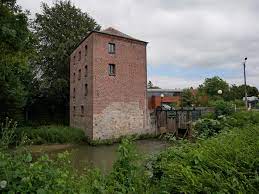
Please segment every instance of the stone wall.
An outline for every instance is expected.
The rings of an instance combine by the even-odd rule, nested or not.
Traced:
[[[154,129],[148,127],[145,123],[145,118],[144,111],[140,108],[139,103],[133,102],[126,102],[128,103],[120,102],[114,102],[108,106],[100,113],[94,114],[93,119],[93,125],[94,123],[93,132],[93,140],[102,139],[111,139],[118,138],[122,136],[137,134],[149,134],[154,133]]]

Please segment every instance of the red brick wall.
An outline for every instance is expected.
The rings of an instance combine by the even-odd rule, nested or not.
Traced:
[[[94,37],[90,36],[80,44],[70,56],[70,126],[79,128],[84,129],[87,136],[92,137],[92,133],[93,119],[92,113],[93,111],[92,106],[93,92],[92,94],[93,89],[92,85],[93,75],[92,73],[93,69],[92,62],[93,56],[93,38]],[[87,96],[85,96],[85,84],[88,84],[88,92]],[[82,79],[78,80],[79,73],[79,69],[81,69],[81,78]],[[85,77],[85,67],[87,64],[87,77]],[[74,87],[76,91],[75,98],[73,98],[73,93]],[[81,106],[84,106],[84,114],[81,113]],[[81,52],[81,61],[78,60],[79,52]],[[85,53],[85,45],[87,45],[87,56]],[[74,83],[73,80],[74,72],[76,76]],[[74,106],[77,108],[74,114]],[[73,59],[75,55],[75,60]]]
[[[77,49],[71,54],[70,67],[70,125],[77,128],[85,129],[86,135],[93,139],[101,139],[116,138],[120,136],[139,133],[149,133],[147,113],[147,92],[146,88],[147,84],[146,57],[146,43],[127,39],[104,34],[92,33],[87,39],[83,41]],[[116,64],[116,76],[109,76],[108,67],[109,64]],[[116,47],[115,54],[108,54],[108,43],[114,43]],[[84,97],[84,85],[88,83],[88,95]],[[88,65],[88,76],[84,77],[85,71],[84,65]],[[87,43],[88,49],[88,53],[85,57],[84,48]],[[78,80],[78,72],[81,68],[81,80]],[[84,108],[84,115],[82,115],[80,109],[83,104]],[[78,55],[81,50],[81,60],[78,62]],[[74,87],[76,90],[75,100],[73,97],[73,93]],[[73,74],[76,73],[75,84],[73,81]],[[76,112],[72,111],[74,106],[76,107]],[[76,60],[74,66],[74,57],[76,54]]]
[[[141,107],[143,110],[146,93],[146,48],[145,44],[128,40],[121,38],[100,34],[94,34],[94,68],[94,83],[93,81],[94,87],[93,93],[94,101],[94,113],[98,113],[104,109],[109,103],[114,102],[123,102],[140,101]],[[108,76],[108,64],[116,64],[116,76]],[[116,54],[109,54],[107,48],[109,42],[115,43],[116,47]]]

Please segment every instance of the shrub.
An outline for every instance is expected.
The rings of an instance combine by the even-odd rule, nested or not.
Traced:
[[[30,127],[20,128],[16,131],[19,135],[22,133],[26,134],[27,137],[31,140],[32,144],[56,143],[79,143],[84,142],[86,138],[84,133],[83,131],[79,129],[73,128],[66,126],[50,125],[48,126],[41,126],[36,128]]]
[[[154,193],[258,193],[259,183],[258,177],[259,161],[258,151],[259,143],[258,139],[259,131],[259,126],[255,126],[237,129],[232,129],[232,131],[222,133],[215,137],[200,142],[195,144],[189,144],[179,147],[172,147],[158,156],[152,163],[152,170],[153,176],[151,185],[153,185]]]
[[[228,102],[223,100],[219,100],[215,101],[209,102],[211,103],[209,104],[215,108],[215,115],[217,116],[226,115],[230,115],[234,113],[235,109],[234,104],[232,102]]]
[[[223,129],[223,125],[220,122],[220,121],[212,119],[208,119],[204,118],[206,119],[199,119],[199,120],[195,122],[194,127],[194,132],[195,136],[204,137],[209,137],[213,135],[214,135],[219,132]]]

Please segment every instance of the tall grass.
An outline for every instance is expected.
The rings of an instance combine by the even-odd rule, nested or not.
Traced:
[[[30,127],[19,128],[17,134],[25,133],[29,140],[30,139],[32,144],[37,144],[58,143],[82,143],[86,139],[83,131],[79,129],[73,128],[67,126],[57,125],[48,125],[50,126]]]

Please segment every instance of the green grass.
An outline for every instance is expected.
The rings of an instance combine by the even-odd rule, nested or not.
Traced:
[[[58,143],[81,143],[86,140],[84,132],[81,130],[76,128],[72,128],[67,126],[57,125],[51,125],[47,126],[31,127],[18,128],[16,133],[20,134],[24,133],[32,144],[39,144]]]

